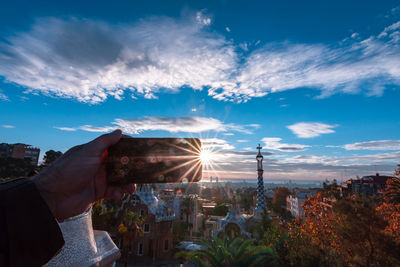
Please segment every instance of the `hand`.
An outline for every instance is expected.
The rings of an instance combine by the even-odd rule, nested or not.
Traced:
[[[105,134],[86,144],[73,147],[42,172],[32,178],[42,196],[48,205],[58,222],[81,213],[88,209],[94,202],[102,198],[108,198],[121,199],[125,193],[133,194],[135,191],[135,184],[120,187],[107,185],[104,161],[108,147],[118,142],[122,135],[121,130],[115,130],[113,133]]]

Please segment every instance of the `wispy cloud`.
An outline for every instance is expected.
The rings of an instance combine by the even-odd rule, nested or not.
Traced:
[[[281,43],[269,44],[253,51],[239,68],[238,75],[234,77],[234,83],[231,87],[227,86],[221,90],[211,88],[209,93],[219,100],[234,99],[238,101],[246,101],[253,97],[260,97],[270,93],[279,92],[299,88],[314,88],[321,91],[320,97],[326,97],[339,92],[353,94],[362,92],[371,95],[381,95],[387,85],[400,85],[400,70],[397,63],[400,59],[400,38],[399,21],[385,28],[381,34],[363,39],[359,36],[354,36],[336,44],[301,44]]]
[[[400,60],[400,34],[399,21],[388,26],[380,33],[363,39],[360,35],[347,38],[336,44],[310,44],[274,43],[258,46],[237,45],[223,36],[208,29],[213,20],[201,11],[190,18],[175,19],[151,17],[134,24],[115,25],[86,19],[42,19],[37,21],[28,32],[15,34],[0,45],[0,74],[9,81],[49,95],[76,99],[83,102],[94,103],[105,101],[109,97],[122,99],[126,91],[134,97],[156,98],[158,93],[169,91],[179,91],[183,86],[195,89],[207,89],[210,96],[219,100],[240,102],[271,93],[305,87],[319,89],[322,97],[340,92],[353,94],[363,92],[372,95],[380,95],[387,85],[400,85],[400,70],[397,65]],[[244,54],[238,51],[240,46],[249,52]]]
[[[373,174],[377,172],[388,175],[392,175],[396,167],[400,155],[400,151],[388,153],[383,153],[366,155],[341,157],[331,157],[324,155],[299,155],[287,157],[281,155],[273,154],[263,151],[264,161],[263,165],[265,172],[264,179],[305,179],[307,180],[318,179],[318,180],[347,178]],[[257,152],[251,149],[253,151],[238,151],[234,153],[223,152],[223,156],[219,157],[215,164],[218,168],[213,175],[230,178],[251,178],[256,179],[256,174],[255,170],[256,162],[255,157]]]
[[[76,131],[77,129],[76,128],[64,127],[53,127],[59,130],[66,131]]]
[[[13,125],[1,125],[1,127],[9,129],[15,128],[15,126]]]
[[[217,138],[207,138],[205,139],[201,139],[202,147],[202,149],[211,150],[225,150],[234,149],[235,147],[227,142],[226,140]]]
[[[5,101],[9,101],[9,98],[3,93],[2,92],[0,89],[0,100]]]
[[[198,133],[210,131],[223,132],[230,131],[234,131],[247,134],[251,134],[254,129],[259,126],[255,124],[245,125],[239,125],[231,123],[224,123],[217,119],[206,117],[142,117],[144,118],[130,119],[115,119],[109,126],[99,126],[85,125],[74,128],[75,127],[54,127],[60,130],[68,131],[81,130],[92,132],[108,132],[118,128],[129,134],[138,134],[145,131],[165,131],[173,133],[181,132],[194,133]]]
[[[334,133],[335,131],[332,129],[338,126],[337,124],[329,124],[317,122],[300,122],[292,125],[287,126],[287,128],[291,130],[297,137],[302,138],[311,138],[319,136],[322,134]]]
[[[400,150],[400,140],[377,140],[375,141],[359,142],[351,144],[347,144],[343,146],[346,150]]]
[[[193,18],[176,19],[154,17],[132,25],[113,25],[102,22],[83,19],[60,20],[55,18],[38,20],[29,32],[17,34],[9,38],[7,43],[0,43],[0,74],[10,81],[49,95],[76,99],[83,102],[94,103],[102,102],[109,96],[121,99],[127,89],[131,94],[153,99],[159,91],[177,91],[183,86],[188,86],[194,89],[201,89],[206,86],[217,88],[224,87],[236,65],[237,57],[234,46],[222,36],[205,30],[204,27],[211,23],[211,19],[200,12]]]
[[[294,144],[291,144],[281,143],[282,138],[268,138],[266,137],[261,140],[265,143],[265,144],[263,148],[265,149],[269,149],[274,150],[285,152],[295,152],[307,150],[305,149],[311,146],[308,145]]]

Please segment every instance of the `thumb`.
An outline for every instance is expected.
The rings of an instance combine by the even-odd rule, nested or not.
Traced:
[[[91,145],[94,153],[100,155],[110,146],[118,142],[120,139],[122,135],[122,131],[118,129],[110,133],[102,135],[90,142]]]

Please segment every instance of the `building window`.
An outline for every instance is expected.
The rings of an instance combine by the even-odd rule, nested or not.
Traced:
[[[144,216],[145,212],[142,208],[140,211],[140,216]]]
[[[138,245],[138,250],[137,254],[138,256],[142,256],[143,254],[143,245],[144,244],[140,243]]]
[[[167,251],[169,250],[169,241],[167,238],[164,242],[164,250]]]
[[[143,225],[145,226],[143,227],[144,229],[144,233],[149,233],[150,231],[150,224],[147,223]]]

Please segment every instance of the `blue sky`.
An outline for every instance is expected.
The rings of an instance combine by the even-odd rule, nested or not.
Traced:
[[[64,151],[74,145],[86,142],[104,132],[119,128],[134,136],[182,137],[191,136],[202,138],[206,148],[216,150],[214,169],[206,174],[226,178],[255,178],[255,148],[259,142],[265,149],[265,179],[339,179],[365,175],[377,172],[391,174],[400,160],[400,106],[400,1],[324,1],[284,1],[183,1],[134,1],[34,2],[15,1],[11,4],[1,3],[0,11],[0,142],[24,142],[41,148],[42,152],[51,149]]]

